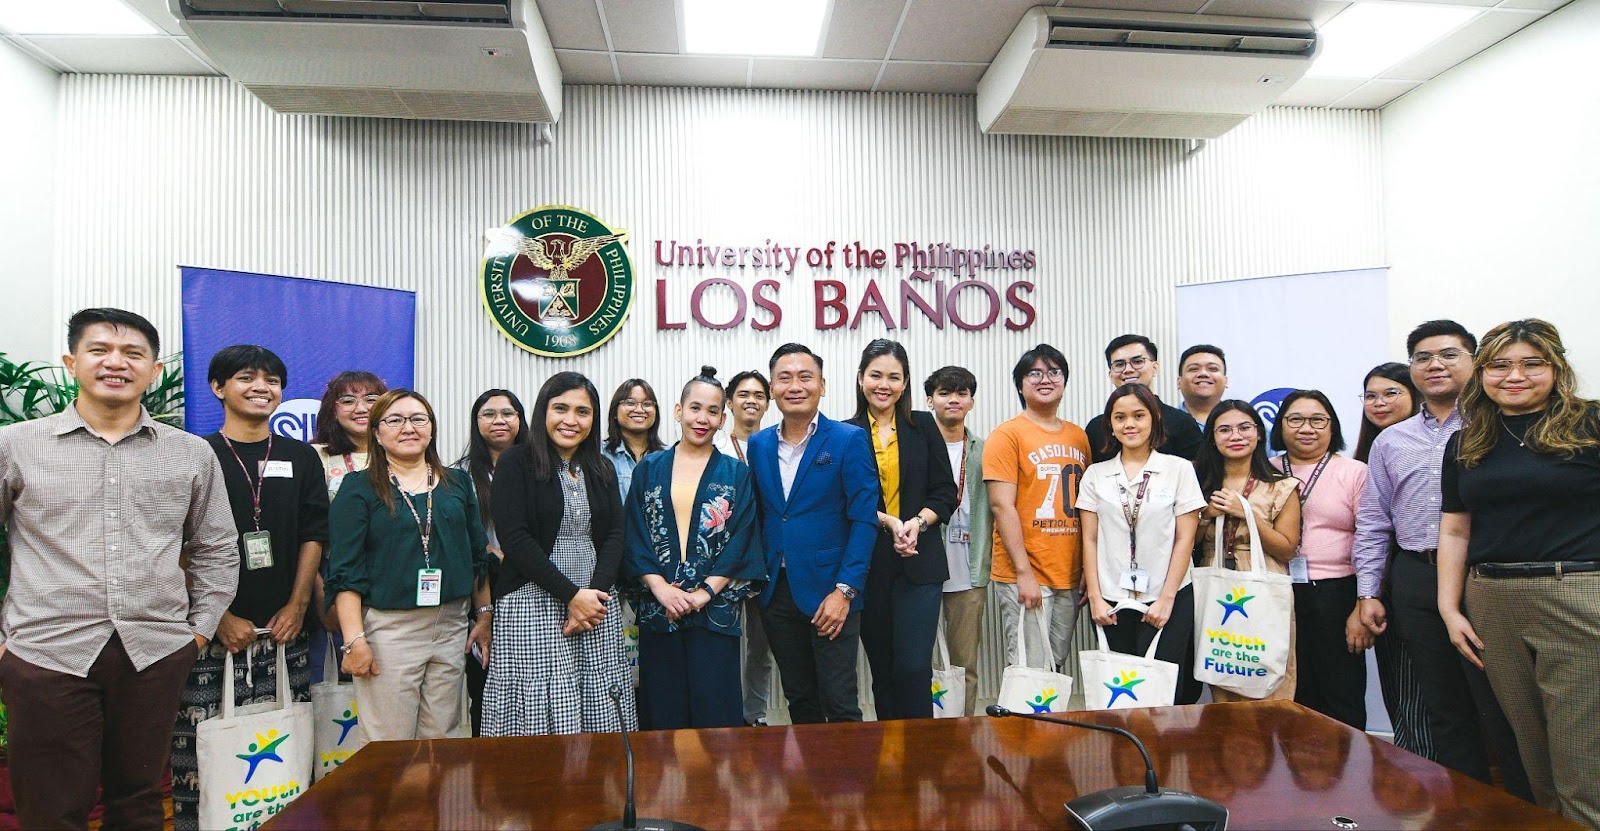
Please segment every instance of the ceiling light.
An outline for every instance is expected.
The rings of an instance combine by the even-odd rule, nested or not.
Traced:
[[[1370,79],[1423,50],[1480,13],[1481,9],[1432,4],[1386,2],[1356,2],[1322,26],[1318,33],[1323,40],[1322,49],[1306,75],[1314,77]]]
[[[733,55],[790,56],[816,56],[819,52],[830,0],[682,0],[684,19],[684,48],[687,53]]]
[[[19,35],[151,35],[160,33],[148,21],[119,0],[75,0],[71,2],[56,0],[0,0],[0,29]]]

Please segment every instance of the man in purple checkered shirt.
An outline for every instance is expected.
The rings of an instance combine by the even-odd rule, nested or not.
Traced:
[[[1369,473],[1358,511],[1353,559],[1357,575],[1359,600],[1353,616],[1375,636],[1392,625],[1412,656],[1440,763],[1485,782],[1491,781],[1485,738],[1492,746],[1508,792],[1533,801],[1513,735],[1483,672],[1465,662],[1452,646],[1437,608],[1436,554],[1441,512],[1440,477],[1446,440],[1462,426],[1455,401],[1470,377],[1476,338],[1457,322],[1437,319],[1418,326],[1407,338],[1411,377],[1426,401],[1418,414],[1381,432],[1374,441],[1368,461]],[[1389,573],[1389,596],[1382,595],[1386,569]]]
[[[160,371],[158,333],[145,317],[117,309],[87,309],[70,319],[65,367],[79,385],[77,399],[60,414],[0,429],[0,518],[12,549],[12,581],[0,612],[0,691],[10,715],[10,775],[20,826],[27,828],[85,828],[99,788],[106,828],[161,828],[164,817],[161,786],[184,679],[236,593],[239,563],[235,528],[217,456],[203,439],[154,421],[141,404],[143,393]]]

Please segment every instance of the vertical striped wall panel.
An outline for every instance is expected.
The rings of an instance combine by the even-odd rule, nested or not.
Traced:
[[[143,311],[177,344],[180,316],[178,264],[266,272],[418,291],[418,387],[439,405],[447,456],[464,445],[468,404],[480,389],[502,385],[531,398],[546,375],[570,367],[589,373],[605,394],[624,377],[645,377],[667,398],[705,362],[727,374],[764,364],[772,348],[790,339],[808,342],[827,359],[833,384],[824,410],[839,418],[851,414],[855,360],[867,339],[889,335],[907,344],[918,403],[921,378],[939,365],[965,364],[981,379],[973,426],[985,432],[1017,410],[1008,375],[1016,355],[1039,340],[1059,345],[1073,365],[1063,415],[1081,423],[1099,410],[1108,391],[1099,353],[1107,339],[1128,331],[1148,333],[1169,357],[1157,391],[1176,401],[1176,284],[1384,265],[1376,112],[1273,108],[1193,153],[1185,142],[982,135],[970,96],[574,86],[552,144],[540,146],[536,129],[520,125],[327,118],[276,114],[227,79],[74,75],[61,79],[56,276],[53,319],[88,305],[116,305]],[[658,266],[653,256],[655,239],[726,245],[789,245],[935,243],[1036,251],[1036,321],[1030,331],[937,329],[920,318],[893,332],[869,315],[859,329],[813,330],[811,278],[839,278],[858,299],[871,273],[800,269],[780,280],[785,322],[777,331],[656,331],[655,280],[667,280],[670,317],[686,319],[689,290],[701,277],[726,276],[747,287],[771,274]],[[579,359],[544,359],[522,352],[498,333],[482,308],[476,278],[484,230],[543,203],[574,205],[629,231],[638,284],[631,319],[610,343]],[[984,652],[982,697],[996,694],[1000,666],[998,616],[991,610]],[[721,290],[707,294],[709,318],[730,318],[733,302]],[[879,276],[892,309],[906,267]],[[1012,278],[1001,272],[979,277],[1001,287]],[[350,328],[386,325],[381,320],[351,320]]]

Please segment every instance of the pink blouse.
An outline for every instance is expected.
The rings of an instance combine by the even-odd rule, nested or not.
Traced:
[[[1366,464],[1336,454],[1330,460],[1313,486],[1309,497],[1302,506],[1302,530],[1300,552],[1308,559],[1309,575],[1312,580],[1334,579],[1353,575],[1352,555],[1356,513],[1368,473]],[[1311,477],[1316,464],[1292,465],[1292,475],[1304,483]],[[1287,457],[1283,456],[1273,460],[1274,466],[1281,469]]]

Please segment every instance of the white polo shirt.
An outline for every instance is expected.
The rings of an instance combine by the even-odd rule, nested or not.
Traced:
[[[1112,459],[1092,465],[1084,472],[1075,508],[1097,514],[1097,570],[1102,596],[1110,604],[1129,598],[1147,604],[1158,598],[1170,564],[1178,516],[1201,509],[1206,504],[1191,462],[1179,457],[1153,452],[1141,473],[1130,479],[1124,470],[1120,454]],[[1121,576],[1129,568],[1132,539],[1124,505],[1133,506],[1144,472],[1150,476],[1137,522],[1138,566],[1149,574],[1149,591],[1136,597],[1120,587]],[[1180,587],[1190,585],[1190,576],[1186,568]]]

